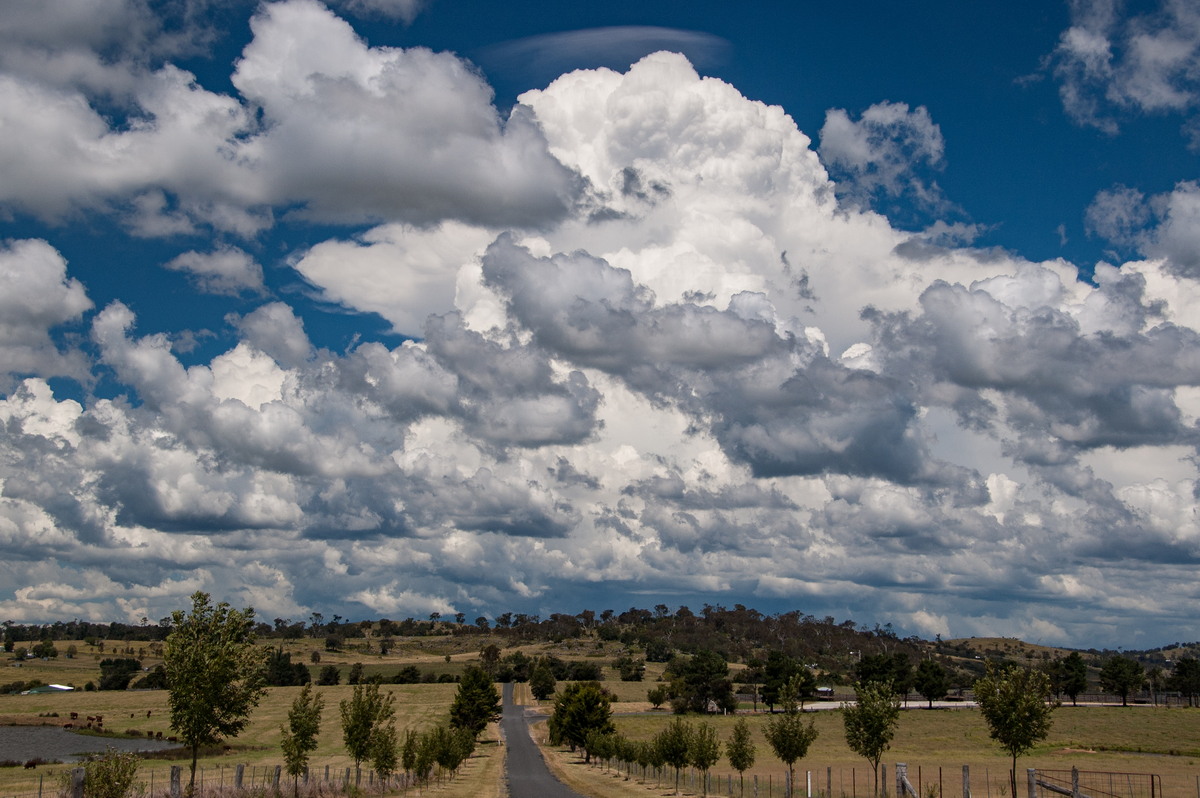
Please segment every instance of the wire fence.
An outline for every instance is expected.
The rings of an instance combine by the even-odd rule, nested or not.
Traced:
[[[237,798],[241,796],[291,796],[296,793],[302,798],[322,798],[345,795],[352,792],[364,795],[392,793],[417,786],[411,774],[399,773],[384,779],[368,769],[358,771],[342,764],[313,767],[297,780],[286,773],[282,764],[197,766],[194,795],[198,798]],[[0,788],[0,798],[70,798],[72,794],[72,774],[79,766],[66,765],[46,770],[28,781]],[[187,766],[141,770],[130,795],[145,798],[178,798],[185,793],[190,774]],[[436,784],[452,777],[438,770],[432,781]]]

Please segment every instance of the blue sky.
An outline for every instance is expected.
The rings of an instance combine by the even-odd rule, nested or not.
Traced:
[[[1200,14],[1185,3],[1022,3],[984,9],[962,4],[493,3],[405,0],[1,2],[0,10],[0,356],[0,616],[18,621],[159,619],[199,588],[272,617],[394,617],[737,603],[880,623],[929,637],[997,634],[1075,646],[1150,646],[1194,637],[1200,390]]]

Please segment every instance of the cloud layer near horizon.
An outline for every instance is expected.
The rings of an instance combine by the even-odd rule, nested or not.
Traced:
[[[206,362],[184,365],[171,330],[146,330],[121,300],[97,308],[52,242],[14,239],[0,247],[0,425],[0,616],[16,620],[161,618],[199,587],[278,617],[323,612],[390,617],[517,608],[569,612],[580,585],[618,607],[646,596],[692,595],[892,621],[921,635],[1013,634],[1055,643],[1156,643],[1191,617],[1200,547],[1195,456],[1200,398],[1200,286],[1188,243],[1200,236],[1194,184],[1152,201],[1117,189],[1093,203],[1089,224],[1144,259],[1098,267],[1090,283],[1072,265],[955,244],[948,227],[906,233],[869,208],[872,195],[915,193],[936,212],[942,197],[906,170],[942,159],[942,135],[925,109],[882,102],[855,121],[831,111],[820,145],[840,184],[784,110],[753,101],[674,54],[654,53],[622,72],[596,68],[563,75],[501,117],[480,74],[452,54],[368,47],[347,23],[313,0],[265,4],[252,21],[253,37],[230,76],[237,95],[213,93],[177,67],[126,57],[87,71],[105,43],[9,27],[0,84],[3,211],[58,220],[103,213],[143,238],[203,231],[244,244],[282,224],[340,223],[348,232],[290,253],[288,263],[323,300],[381,317],[412,340],[396,347],[370,340],[338,353],[312,345],[300,314],[280,295],[227,319],[235,344]],[[186,273],[200,292],[265,295],[262,266],[243,247],[225,242],[206,253],[187,248],[164,266]],[[103,370],[124,395],[75,401],[51,390],[56,376],[88,385]],[[112,126],[100,106],[119,102],[129,121]],[[111,1],[136,20],[144,7]]]

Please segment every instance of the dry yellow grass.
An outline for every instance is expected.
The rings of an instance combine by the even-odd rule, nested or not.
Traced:
[[[1028,766],[1043,769],[1153,773],[1160,776],[1164,796],[1194,796],[1200,793],[1200,711],[1143,707],[1064,707],[1057,711],[1050,738],[1017,763],[1021,775]],[[924,791],[937,786],[948,797],[961,795],[962,767],[968,765],[974,798],[999,798],[1006,795],[1009,761],[990,736],[976,709],[928,710],[911,709],[902,713],[899,731],[885,758],[890,788],[896,761],[908,764],[910,780]],[[833,710],[810,713],[820,734],[806,758],[797,763],[798,779],[811,774],[814,791],[824,792],[829,783],[835,796],[870,795],[871,779],[869,765],[845,746],[840,714]],[[543,744],[547,762],[563,781],[583,794],[604,798],[673,793],[673,782],[650,779],[648,784],[584,764],[577,754]],[[762,733],[766,715],[748,715],[757,751],[757,764],[747,772],[747,795],[756,775],[764,797],[769,782],[778,796],[787,768],[774,757]],[[618,731],[632,739],[649,739],[671,720],[669,712],[651,715],[617,716]],[[685,718],[692,723],[707,722],[716,727],[720,740],[728,740],[736,717]],[[730,775],[736,792],[738,778],[723,758],[712,771],[724,795]]]

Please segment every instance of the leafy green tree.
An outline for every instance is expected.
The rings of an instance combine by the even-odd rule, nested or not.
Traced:
[[[365,669],[363,663],[357,662],[352,664],[349,670],[347,683],[350,685],[357,685],[364,682]]]
[[[395,773],[399,762],[399,755],[397,733],[394,724],[388,723],[377,730],[370,741],[369,756],[371,767],[384,783]]]
[[[246,727],[251,712],[264,694],[265,651],[255,646],[253,609],[233,610],[225,601],[213,606],[209,595],[199,591],[191,596],[193,606],[189,613],[177,610],[172,613],[172,632],[166,637],[164,653],[171,727],[192,752],[188,795],[194,795],[195,773],[199,748],[236,735]]]
[[[710,709],[710,701],[718,710],[731,711],[736,710],[736,699],[734,695],[732,682],[728,677],[729,670],[726,661],[718,652],[703,649],[688,659],[676,658],[667,669],[672,677],[671,690],[674,695],[673,707],[677,713],[692,712],[707,713]]]
[[[769,717],[766,725],[765,737],[777,757],[788,766],[789,774],[788,798],[795,793],[795,762],[805,756],[818,735],[813,720],[805,723],[798,705],[798,681],[794,679],[780,692],[780,701],[784,711],[782,715]]]
[[[583,747],[589,732],[595,730],[605,734],[616,730],[612,722],[611,696],[597,681],[571,683],[554,697],[554,708],[548,724],[551,743],[555,745],[565,743],[573,750]],[[589,761],[585,751],[585,761]]]
[[[356,783],[361,779],[360,764],[371,757],[375,737],[393,724],[395,696],[391,693],[381,694],[378,684],[355,685],[351,698],[339,703],[344,743],[348,753],[355,763]]]
[[[851,750],[867,759],[872,765],[874,777],[874,794],[878,795],[879,763],[895,735],[900,713],[900,701],[889,684],[869,682],[856,688],[856,704],[842,704],[842,712],[846,741]]]
[[[308,766],[309,754],[316,749],[324,701],[322,697],[313,693],[312,684],[305,684],[301,692],[294,700],[289,711],[287,724],[281,727],[281,746],[286,765],[286,772],[294,778],[294,795],[298,796],[298,785],[299,777]]]
[[[714,727],[707,722],[700,722],[693,728],[689,742],[689,764],[700,771],[703,795],[707,796],[707,780],[708,772],[720,757],[721,747]]]
[[[474,737],[478,736],[489,723],[499,718],[501,711],[501,698],[488,672],[478,666],[466,666],[459,687],[450,709],[450,727],[468,729]]]
[[[83,762],[84,773],[83,794],[89,798],[125,798],[133,791],[140,759],[136,753],[118,751],[110,747],[103,755],[95,755],[88,758]],[[70,770],[64,774],[64,781],[70,778]],[[62,794],[68,794],[69,790],[64,790]]]
[[[780,700],[780,691],[796,677],[800,677],[802,697],[812,696],[816,688],[816,680],[811,671],[793,658],[779,651],[771,651],[763,668],[763,683],[761,694],[763,701],[773,713]]]
[[[942,665],[931,659],[925,659],[920,662],[913,677],[913,688],[929,702],[928,707],[932,709],[932,701],[944,698],[948,693],[950,684],[949,675]]]
[[[131,658],[107,658],[100,661],[99,666],[100,671],[99,690],[125,690],[134,676],[141,672],[141,661]]]
[[[863,656],[855,668],[857,685],[871,682],[889,684],[895,693],[906,697],[912,686],[912,667],[908,656],[902,652],[896,652],[890,655],[882,654]]]
[[[730,740],[726,744],[726,754],[732,767],[739,773],[739,779],[740,793],[744,794],[744,772],[754,765],[756,757],[756,748],[752,740],[750,729],[744,718],[739,718],[734,726]]]
[[[675,718],[653,739],[658,758],[663,763],[672,767],[675,772],[675,794],[679,794],[680,771],[690,763],[690,757],[692,726],[680,718]]]
[[[335,665],[330,664],[323,666],[318,677],[318,685],[325,686],[337,686],[340,682],[340,671]]]
[[[670,695],[668,689],[664,686],[660,685],[647,691],[647,699],[652,705],[653,709],[658,709],[669,699]]]
[[[280,648],[270,650],[267,657],[266,684],[273,686],[295,686],[305,684],[312,680],[307,667],[301,663],[292,663],[290,653],[284,651]]]
[[[1050,730],[1053,712],[1058,703],[1049,701],[1050,693],[1049,679],[1044,672],[1012,665],[1002,669],[988,662],[986,674],[975,682],[974,690],[975,696],[992,737],[1011,755],[1010,785],[1011,795],[1016,796],[1016,768],[1017,758],[1047,736]]]
[[[1122,706],[1127,706],[1127,700],[1130,692],[1140,689],[1144,679],[1143,666],[1138,662],[1130,658],[1121,656],[1114,656],[1104,662],[1099,675],[1100,682],[1102,689],[1120,695],[1122,700]]]
[[[1196,697],[1200,694],[1200,661],[1193,657],[1186,656],[1181,658],[1176,662],[1172,673],[1167,682],[1168,688],[1175,690],[1188,699],[1189,706],[1194,706]]]
[[[1062,693],[1071,698],[1073,706],[1075,705],[1078,695],[1087,689],[1087,666],[1079,652],[1072,652],[1061,660],[1062,665],[1060,689]]]
[[[547,664],[540,660],[534,668],[530,677],[529,684],[531,692],[536,700],[546,700],[554,694],[557,684],[552,670]]]

